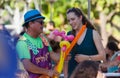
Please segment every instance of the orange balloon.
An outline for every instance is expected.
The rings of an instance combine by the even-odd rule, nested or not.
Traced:
[[[66,53],[65,56],[66,57],[74,46],[78,40],[85,30],[86,28],[86,24],[82,26],[82,27],[74,39],[71,43],[69,48],[67,49],[65,53]]]

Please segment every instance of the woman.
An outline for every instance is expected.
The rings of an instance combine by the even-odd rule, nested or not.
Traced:
[[[82,28],[83,25],[86,25],[86,29],[85,30],[81,36],[78,40],[74,47],[73,48],[70,53],[71,54],[71,58],[68,63],[68,74],[65,74],[65,78],[66,77],[68,76],[69,78],[75,68],[78,64],[79,63],[85,60],[87,60],[100,61],[105,59],[105,53],[104,48],[102,44],[100,35],[98,33],[95,29],[94,27],[87,19],[80,9],[78,8],[72,7],[74,8],[70,8],[67,12],[67,19],[69,24],[71,25],[72,29],[72,30],[68,32],[68,35],[72,34],[72,35],[76,36],[81,28]]]

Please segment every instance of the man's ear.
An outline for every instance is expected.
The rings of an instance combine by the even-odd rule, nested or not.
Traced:
[[[28,24],[29,24],[29,27],[33,25],[33,22],[30,21]]]

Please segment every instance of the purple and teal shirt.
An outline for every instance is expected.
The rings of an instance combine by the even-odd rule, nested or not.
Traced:
[[[38,36],[40,37],[34,38],[30,36],[26,33],[21,37],[20,38],[18,42],[16,47],[18,54],[19,58],[21,59],[19,60],[30,59],[32,63],[40,67],[47,69],[51,69],[52,65],[50,57],[50,53],[52,50],[52,49],[47,40],[45,36],[43,35]],[[28,71],[30,78],[36,78],[40,76],[40,74],[35,74],[31,72]]]

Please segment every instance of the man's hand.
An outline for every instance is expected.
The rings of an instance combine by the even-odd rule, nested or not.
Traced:
[[[54,70],[49,70],[48,73],[49,78],[50,77],[57,76],[61,75],[56,71]]]

